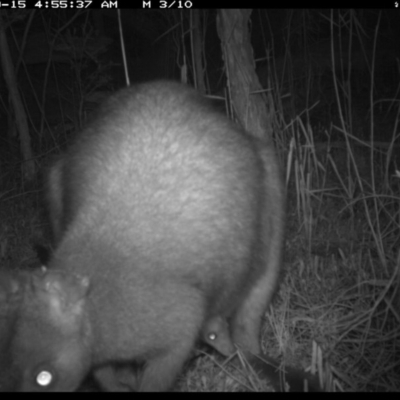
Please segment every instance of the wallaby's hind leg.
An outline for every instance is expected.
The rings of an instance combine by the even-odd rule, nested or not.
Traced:
[[[172,387],[177,377],[182,370],[184,365],[188,358],[195,344],[194,338],[188,340],[182,337],[182,343],[170,348],[165,352],[160,353],[157,357],[147,361],[141,376],[139,387],[139,391],[143,392],[154,391],[165,391]]]
[[[128,366],[108,366],[102,367],[98,369],[93,373],[98,383],[103,390],[111,392],[123,392],[138,391],[138,373],[132,366],[126,365]]]

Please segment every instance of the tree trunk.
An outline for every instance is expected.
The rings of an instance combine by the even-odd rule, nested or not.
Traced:
[[[225,10],[220,10],[217,19],[217,28],[222,44],[223,56],[225,63],[229,91],[235,112],[236,116],[242,125],[248,132],[264,141],[267,145],[272,146],[272,125],[274,110],[272,101],[268,101],[268,97],[260,93],[262,89],[255,71],[255,65],[248,26],[251,10],[239,9],[227,9]]]

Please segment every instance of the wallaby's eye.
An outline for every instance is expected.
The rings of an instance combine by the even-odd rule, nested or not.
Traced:
[[[212,341],[216,340],[217,336],[217,334],[213,332],[211,332],[210,334],[209,332],[208,338]]]
[[[48,387],[52,382],[53,380],[53,375],[51,372],[44,370],[38,373],[36,377],[36,383],[40,386],[44,388]]]

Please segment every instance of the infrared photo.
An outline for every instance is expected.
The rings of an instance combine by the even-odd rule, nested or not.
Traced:
[[[31,2],[27,8],[0,10],[0,117],[3,128],[0,139],[0,392],[38,391],[125,392],[150,391],[207,392],[355,392],[400,391],[400,179],[399,154],[400,15],[392,10],[189,9],[189,2],[179,9],[103,9],[97,1],[59,2]]]

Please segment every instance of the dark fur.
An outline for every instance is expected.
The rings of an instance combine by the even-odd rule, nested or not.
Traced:
[[[6,380],[0,370],[0,387],[21,390],[75,390],[89,372],[93,371],[105,390],[123,390],[118,378],[122,372],[124,387],[135,390],[165,390],[171,387],[189,356],[205,324],[216,316],[229,318],[233,340],[254,353],[260,353],[259,334],[261,319],[278,281],[283,231],[284,194],[274,153],[209,107],[208,103],[192,90],[179,84],[164,81],[140,85],[120,91],[102,107],[97,118],[85,129],[50,171],[48,182],[48,198],[56,248],[49,263],[47,272],[37,273],[21,285],[19,313],[10,352],[13,364]],[[139,376],[129,367],[134,363],[144,365]],[[41,370],[51,372],[41,381],[37,380]]]

